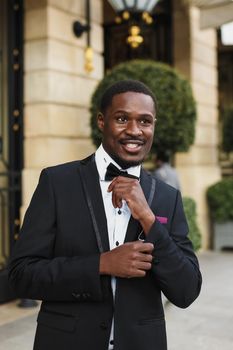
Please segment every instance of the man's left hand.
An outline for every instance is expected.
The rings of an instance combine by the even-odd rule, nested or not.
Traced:
[[[155,220],[155,217],[147,202],[139,182],[137,179],[128,178],[126,177],[118,176],[112,181],[108,188],[108,192],[112,192],[112,203],[115,208],[122,208],[122,200],[125,200],[130,210],[133,217],[140,222],[144,232],[147,234]]]

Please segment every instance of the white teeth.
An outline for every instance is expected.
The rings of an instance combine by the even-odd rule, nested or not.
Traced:
[[[131,143],[127,143],[127,147],[130,148],[132,148],[133,149],[138,147],[138,144]]]

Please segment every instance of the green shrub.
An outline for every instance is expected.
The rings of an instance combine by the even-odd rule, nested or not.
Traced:
[[[96,116],[99,109],[100,99],[105,89],[117,81],[127,79],[135,79],[144,82],[154,93],[158,102],[158,109],[154,140],[152,147],[152,151],[166,150],[173,154],[178,151],[187,151],[189,147],[193,142],[194,138],[196,114],[196,109],[190,85],[188,81],[177,73],[177,71],[165,64],[144,60],[135,60],[118,65],[108,74],[104,78],[97,87],[92,97],[91,106],[91,117],[92,139],[97,147],[101,141],[101,134],[97,127]]]
[[[225,152],[229,152],[233,151],[233,105],[225,111],[223,118],[223,149]]]
[[[212,219],[216,222],[223,222],[231,220],[233,220],[233,179],[231,178],[229,179],[224,179],[213,185],[208,188],[207,193],[207,198],[209,206]]]
[[[201,246],[201,234],[199,228],[197,224],[197,220],[196,205],[194,200],[188,197],[184,197],[183,200],[184,210],[187,220],[189,227],[189,234],[188,236],[192,243],[195,251],[197,251]]]

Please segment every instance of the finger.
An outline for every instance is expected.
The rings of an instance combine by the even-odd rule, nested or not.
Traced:
[[[110,192],[114,189],[112,188],[118,188],[120,187],[128,189],[131,188],[132,185],[136,185],[137,187],[139,186],[141,188],[139,181],[134,179],[129,178],[120,176],[114,178],[112,182],[111,183],[108,188],[108,192]]]
[[[137,266],[138,268],[138,269],[142,270],[147,271],[151,269],[151,263],[147,262],[140,262],[140,264],[139,262]]]
[[[142,269],[137,269],[133,271],[126,276],[128,278],[133,278],[137,277],[141,278],[145,276],[146,275],[146,271]]]
[[[153,256],[151,254],[147,253],[142,253],[138,254],[138,260],[142,262],[147,262],[151,263],[153,259]]]
[[[119,178],[117,178],[117,182],[116,180],[113,185],[114,189],[119,189],[126,190],[130,191],[129,190],[137,189],[136,190],[140,189],[142,191],[139,183],[137,182],[136,184],[133,180],[133,184],[132,182],[125,182],[119,181]]]
[[[148,253],[152,253],[152,252],[154,249],[154,245],[151,243],[144,243],[140,242],[140,246],[138,246],[138,251]]]
[[[122,206],[122,201],[124,198],[124,193],[120,192],[122,191],[117,191],[116,192],[115,187],[112,192],[113,204],[114,206],[115,204],[115,208],[117,207],[121,208]]]
[[[139,181],[133,178],[131,178],[124,176],[119,176],[117,177],[118,181],[118,182],[125,183],[132,183],[136,181],[139,182]]]
[[[119,183],[116,181],[113,182],[115,183],[111,183],[108,188],[108,192],[111,192],[116,191],[114,192],[120,191],[125,192],[129,191],[129,186],[127,184],[123,184]]]
[[[117,207],[122,207],[122,196],[121,192],[115,190],[115,187],[112,192],[113,200],[116,208]]]
[[[125,243],[130,246],[131,246],[131,248],[137,251],[142,251],[149,248],[149,247],[151,248],[155,246],[151,243],[146,243],[139,241],[135,241],[131,242]]]
[[[110,184],[108,188],[107,192],[111,192],[113,190],[115,183],[117,179],[117,177],[115,177]]]
[[[121,194],[119,194],[114,191],[112,193],[112,202],[114,207],[117,208],[121,208],[123,204],[122,203],[122,197],[119,195]]]
[[[121,198],[117,196],[116,197],[116,204],[118,208],[121,208],[122,206],[122,198]]]

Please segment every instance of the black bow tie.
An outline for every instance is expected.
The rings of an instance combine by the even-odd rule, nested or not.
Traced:
[[[131,178],[139,180],[139,178],[133,175],[130,174],[129,175],[127,171],[119,170],[114,164],[110,163],[107,168],[107,170],[105,176],[105,181],[109,181],[113,180],[113,178],[120,176]]]

